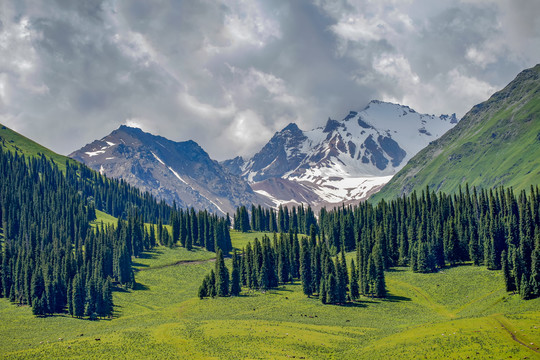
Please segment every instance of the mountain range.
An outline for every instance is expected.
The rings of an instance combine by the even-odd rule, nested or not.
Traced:
[[[264,206],[275,206],[285,203],[301,203],[319,206],[360,201],[370,196],[372,201],[400,196],[426,187],[450,193],[467,184],[484,188],[502,185],[522,190],[540,182],[540,64],[520,73],[510,84],[486,101],[473,107],[458,124],[455,114],[438,116],[421,114],[406,106],[373,100],[361,111],[351,111],[341,120],[328,119],[325,126],[305,132],[293,123],[276,133],[262,149],[249,159],[239,157],[219,163],[215,161],[194,141],[176,142],[144,132],[140,129],[124,126],[70,154],[70,158],[82,162],[108,176],[121,179],[179,207],[192,207],[222,214],[231,213],[240,205],[260,204]],[[26,154],[43,154],[55,160],[63,168],[67,158],[57,154],[3,126],[0,132],[0,146]]]
[[[352,111],[340,121],[328,119],[326,126],[303,132],[296,124],[292,123],[274,135],[266,145],[250,159],[245,161],[239,157],[221,163],[232,173],[242,175],[251,185],[255,191],[268,197],[276,203],[307,203],[316,206],[363,200],[379,189],[419,151],[453,127],[458,121],[455,114],[438,116],[421,114],[407,106],[372,100],[361,112]]]
[[[438,116],[421,114],[406,106],[378,101],[373,101],[360,112],[351,111],[342,121],[328,119],[326,126],[303,132],[294,122],[276,133],[262,149],[247,161],[240,157],[217,163],[194,141],[176,142],[144,132],[140,129],[123,126],[101,139],[93,142],[74,152],[69,156],[110,177],[120,178],[172,204],[223,213],[231,212],[240,205],[260,204],[270,206],[291,203],[303,203],[316,206],[363,200],[382,186],[421,149],[458,123],[455,115]]]

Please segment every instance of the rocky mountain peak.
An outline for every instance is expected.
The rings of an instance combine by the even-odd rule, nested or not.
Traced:
[[[175,201],[179,207],[205,209],[221,214],[232,213],[237,206],[255,203],[263,203],[267,200],[255,194],[247,183],[240,177],[228,171],[216,161],[212,160],[206,152],[193,140],[177,142],[145,132],[141,129],[122,126],[101,140],[97,140],[74,152],[69,156],[111,177],[124,179],[131,184],[149,192],[171,204]]]

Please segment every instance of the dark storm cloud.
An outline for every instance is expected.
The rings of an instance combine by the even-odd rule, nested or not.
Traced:
[[[460,115],[504,85],[523,68],[534,65],[540,56],[540,4],[536,1],[445,0],[393,1],[330,0],[302,1],[240,1],[236,0],[202,1],[80,1],[58,0],[51,2],[9,0],[0,6],[0,121],[61,153],[68,153],[126,123],[177,140],[194,139],[217,159],[253,153],[276,132],[293,120],[306,129],[323,125],[327,117],[340,118],[350,110],[359,110],[372,98],[404,103],[422,112],[437,113],[456,112]]]

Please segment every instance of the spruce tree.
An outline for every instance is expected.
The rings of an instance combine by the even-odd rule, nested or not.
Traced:
[[[235,249],[232,260],[233,266],[231,277],[231,282],[230,295],[233,296],[237,296],[239,295],[241,291],[240,270],[241,266],[240,263],[241,259],[238,256]]]
[[[114,307],[113,308],[113,304],[112,285],[110,279],[106,279],[103,283],[102,290],[102,305],[101,312],[98,314],[103,317],[108,317],[112,316]]]
[[[42,271],[37,270],[32,277],[31,290],[31,296],[33,315],[45,315],[47,311],[45,296],[45,286]]]
[[[215,280],[217,296],[225,297],[229,295],[229,272],[224,262],[223,254],[221,250],[218,250],[216,258],[215,269],[216,280]]]
[[[302,285],[304,294],[310,297],[313,293],[313,289],[312,284],[313,280],[312,271],[311,248],[308,244],[307,239],[303,238],[302,243],[300,254],[300,269]]]
[[[540,233],[539,228],[536,228],[535,237],[535,244],[534,249],[531,256],[531,267],[530,278],[531,294],[536,297],[540,296]]]
[[[325,278],[322,278],[321,281],[319,288],[320,288],[319,293],[319,297],[323,305],[328,303],[327,293],[326,282]]]
[[[349,281],[350,296],[353,301],[358,299],[360,294],[359,293],[359,281],[358,272],[356,266],[354,262],[354,259],[351,259],[350,272],[350,283]]]
[[[209,296],[207,292],[208,286],[208,277],[205,277],[202,283],[199,288],[198,293],[198,295],[201,300],[206,297]]]
[[[327,303],[333,304],[337,303],[339,298],[338,289],[338,285],[335,274],[331,272],[328,276],[326,283],[327,289],[326,288],[327,296],[327,300],[326,298]]]
[[[503,276],[506,288],[506,291],[515,291],[516,289],[513,277],[511,275],[509,266],[508,261],[508,256],[506,251],[505,249],[502,253],[501,259],[502,269]]]
[[[529,282],[525,274],[522,274],[521,280],[520,291],[520,295],[522,299],[526,300],[531,298],[531,290]]]
[[[208,296],[212,297],[216,297],[217,295],[216,278],[216,274],[213,269],[210,271],[209,280],[207,283],[207,292]]]
[[[80,317],[84,316],[85,306],[85,292],[84,283],[81,275],[77,274],[73,280],[72,290],[73,292],[72,296],[72,300],[73,316],[80,318]]]

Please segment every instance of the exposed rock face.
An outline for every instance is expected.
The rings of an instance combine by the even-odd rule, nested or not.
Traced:
[[[268,143],[252,158],[244,162],[234,159],[226,162],[233,173],[241,173],[249,181],[256,192],[269,196],[276,202],[307,202],[313,205],[320,203],[335,203],[364,199],[382,186],[419,151],[453,127],[457,122],[455,114],[437,116],[420,114],[406,106],[378,101],[373,101],[360,112],[351,111],[342,121],[328,119],[326,126],[308,131],[302,131],[294,124],[290,124],[281,131],[276,133]],[[289,181],[269,181],[278,178]]]
[[[197,209],[205,209],[217,213],[232,213],[237,206],[255,203],[264,203],[265,199],[253,192],[249,184],[240,177],[226,170],[217,162],[211,159],[205,151],[194,141],[176,142],[144,132],[137,128],[122,126],[103,139],[97,140],[74,152],[69,156],[111,177],[124,179],[132,185],[147,191],[171,204],[175,202],[180,207],[193,207]]]
[[[140,129],[122,126],[104,138],[87,145],[69,156],[111,177],[120,178],[170,203],[176,202],[178,206],[205,209],[218,213],[233,212],[237,206],[256,204],[275,206],[282,203],[306,203],[316,207],[363,200],[379,189],[419,151],[458,123],[455,115],[447,116],[422,115],[405,106],[372,100],[361,112],[352,111],[341,121],[328,119],[326,126],[303,132],[294,122],[276,133],[260,151],[247,161],[239,157],[219,163],[211,159],[199,145],[192,141],[176,142],[144,132]]]

